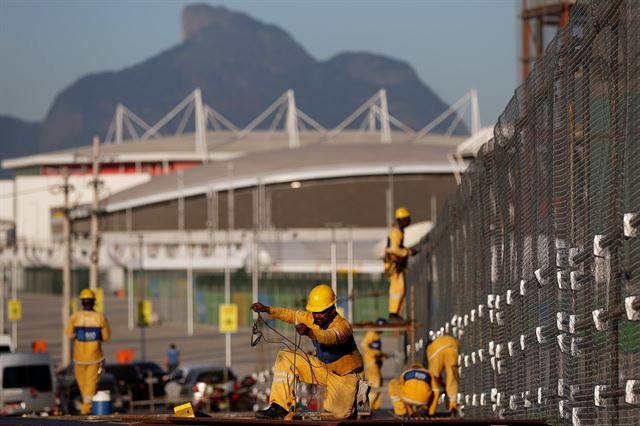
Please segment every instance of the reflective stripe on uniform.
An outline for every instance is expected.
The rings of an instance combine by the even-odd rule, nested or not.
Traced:
[[[430,355],[428,359],[431,360],[440,352],[445,349],[449,348],[453,348],[455,346],[448,344],[450,345],[446,345],[437,349],[434,353]]]

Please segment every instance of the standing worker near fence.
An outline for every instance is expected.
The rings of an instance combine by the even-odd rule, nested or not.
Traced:
[[[371,412],[380,409],[381,399],[378,389],[382,387],[383,383],[381,370],[383,359],[388,356],[382,351],[381,336],[379,332],[375,330],[369,330],[360,343],[363,353],[365,373],[366,380],[372,387],[369,397]],[[376,325],[381,326],[385,325],[387,322],[384,318],[380,318],[376,321]]]
[[[407,266],[408,258],[416,253],[413,249],[404,247],[404,229],[411,224],[411,217],[409,211],[403,207],[399,207],[395,211],[396,224],[393,225],[388,237],[386,247],[384,258],[384,274],[388,277],[390,285],[389,290],[389,323],[394,324],[403,323],[404,319],[400,316],[406,291],[405,284],[405,273]]]
[[[180,351],[176,347],[175,343],[171,343],[169,348],[166,353],[165,360],[165,366],[167,369],[168,373],[172,373],[180,364]]]
[[[321,284],[314,287],[309,294],[306,311],[266,306],[259,302],[253,303],[250,308],[256,312],[267,312],[270,318],[276,318],[291,324],[296,324],[296,330],[299,335],[309,337],[316,350],[316,355],[309,355],[297,347],[293,350],[283,349],[278,352],[274,368],[274,375],[270,396],[270,407],[256,412],[256,418],[275,419],[283,419],[286,415],[295,410],[295,377],[304,383],[326,386],[326,397],[324,401],[324,408],[338,419],[348,419],[357,417],[356,401],[360,382],[363,378],[363,361],[354,339],[351,324],[336,311],[336,297],[330,286]]]
[[[433,416],[436,411],[441,390],[439,384],[439,380],[420,364],[416,363],[402,373],[399,379],[395,379],[391,380],[388,387],[388,391],[393,407],[394,413],[397,417],[420,416]]]
[[[80,293],[80,298],[83,310],[72,314],[66,329],[67,336],[74,341],[73,349],[74,373],[83,401],[81,408],[81,414],[91,414],[91,399],[95,395],[97,386],[102,370],[104,359],[101,343],[110,339],[110,329],[107,321],[103,314],[94,310],[95,300],[95,294],[91,289],[85,288]]]
[[[458,412],[458,400],[457,402],[459,368],[458,364],[459,342],[456,338],[446,335],[435,338],[427,347],[426,356],[428,369],[437,380],[445,383],[445,389],[448,401],[448,410],[454,414]],[[442,372],[446,373],[446,380],[442,380]]]

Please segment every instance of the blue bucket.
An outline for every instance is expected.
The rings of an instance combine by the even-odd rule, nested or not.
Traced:
[[[112,405],[109,391],[98,391],[92,399],[92,415],[108,415],[112,413]]]

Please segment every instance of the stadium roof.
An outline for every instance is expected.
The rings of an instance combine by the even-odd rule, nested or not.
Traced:
[[[202,194],[211,191],[218,191],[255,186],[261,184],[269,184],[308,180],[358,176],[385,175],[391,171],[395,174],[450,174],[463,171],[464,165],[450,161],[447,156],[455,150],[455,146],[432,146],[416,143],[395,143],[391,144],[371,143],[351,143],[349,144],[317,144],[291,149],[283,149],[251,154],[231,160],[213,162],[168,175],[156,176],[148,182],[123,191],[108,197],[104,202],[106,211],[111,212],[133,207]]]
[[[101,162],[112,163],[202,161],[204,155],[196,149],[196,143],[193,133],[159,137],[151,139],[101,145]],[[220,130],[206,133],[208,161],[218,161],[236,158],[249,153],[287,148],[289,143],[289,136],[286,131],[255,130],[241,137],[231,131]],[[54,165],[91,164],[92,146],[88,145],[81,147],[22,157],[2,160],[3,169],[16,169],[35,166]],[[315,131],[300,132],[300,146],[316,145],[361,144],[381,143],[379,133],[348,129],[330,137],[326,133]],[[420,145],[443,146],[452,149],[465,140],[464,136],[451,136],[436,134],[429,134],[416,138],[403,132],[391,131],[391,144],[411,142]]]

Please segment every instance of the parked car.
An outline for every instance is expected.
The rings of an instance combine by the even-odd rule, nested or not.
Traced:
[[[55,391],[52,362],[50,355],[46,353],[1,353],[0,358],[0,415],[20,415],[28,413],[43,414],[54,413],[57,409],[55,398]]]
[[[127,401],[131,400],[133,401],[148,400],[152,398],[162,397],[165,395],[164,384],[162,380],[166,373],[162,368],[155,363],[148,361],[135,361],[135,362],[123,364],[108,364],[104,367],[106,372],[114,375],[116,379],[119,391]]]
[[[212,365],[194,365],[190,366],[179,366],[172,374],[168,376],[165,388],[167,403],[172,404],[180,402],[190,401],[196,410],[202,409],[206,409],[215,411],[219,409],[227,409],[229,402],[228,397],[234,392],[237,382],[235,374],[231,370],[224,367]],[[223,403],[227,405],[224,408],[219,406]]]

